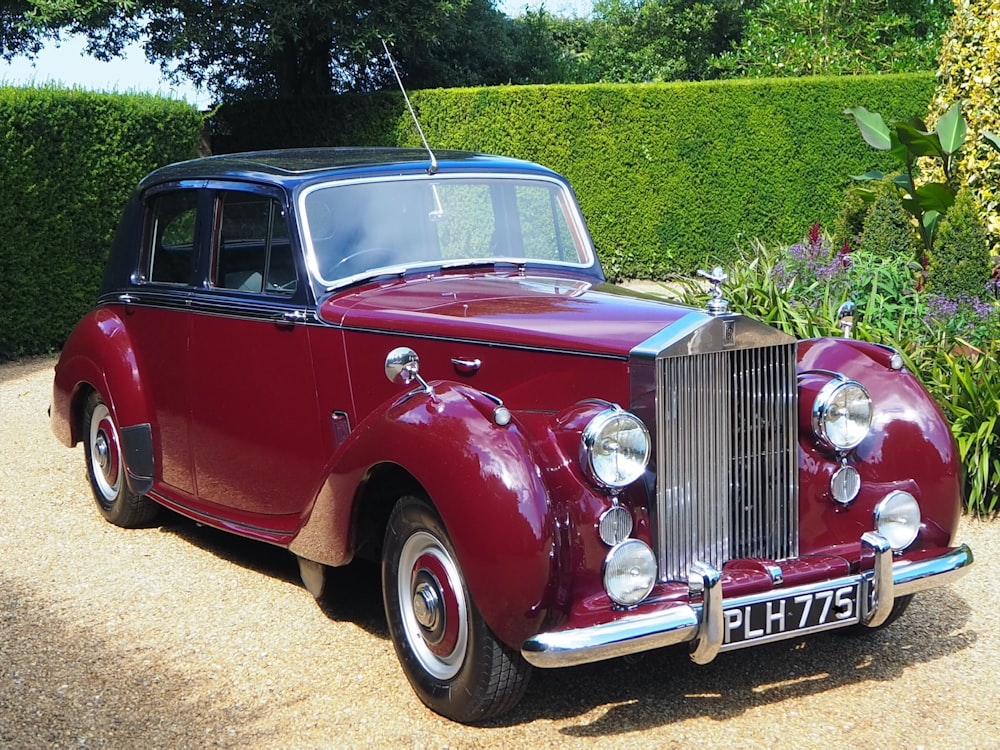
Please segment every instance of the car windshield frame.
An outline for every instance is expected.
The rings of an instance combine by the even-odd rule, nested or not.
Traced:
[[[537,266],[550,269],[561,268],[575,272],[598,272],[597,255],[574,195],[565,182],[553,176],[532,173],[475,171],[446,174],[408,174],[323,181],[311,184],[301,190],[296,199],[299,229],[308,271],[320,288],[330,291],[379,276],[402,275],[412,271],[439,270],[499,266],[518,267]],[[433,187],[429,192],[433,197],[426,221],[440,221],[443,217],[432,218],[430,214],[443,209],[439,190],[447,188],[449,182],[490,187],[499,183],[509,183],[513,187],[537,183],[556,191],[555,196],[562,213],[552,221],[564,222],[569,247],[579,260],[574,261],[533,257],[511,254],[473,254],[466,257],[441,257],[408,259],[404,262],[375,263],[370,266],[340,275],[329,275],[324,272],[324,252],[317,247],[317,239],[324,234],[319,227],[320,221],[315,214],[311,216],[308,204],[310,196],[320,191],[341,189],[353,186],[428,181]],[[521,228],[520,211],[516,222],[519,232]],[[444,222],[449,209],[445,208]]]

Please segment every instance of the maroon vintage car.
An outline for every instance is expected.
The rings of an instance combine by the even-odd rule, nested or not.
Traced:
[[[523,693],[531,668],[580,664],[685,642],[701,665],[725,651],[836,628],[876,628],[894,620],[915,592],[952,581],[972,564],[971,551],[953,542],[960,511],[960,466],[951,434],[939,410],[893,350],[844,338],[801,341],[728,310],[719,273],[708,310],[695,310],[629,294],[606,283],[573,194],[564,179],[537,164],[452,152],[428,163],[427,152],[400,150],[309,150],[221,156],[169,166],[146,177],[126,209],[96,307],[73,332],[56,367],[51,425],[67,447],[82,441],[97,507],[110,522],[126,528],[151,523],[161,505],[214,527],[286,548],[298,558],[305,587],[320,597],[328,569],[362,557],[381,561],[386,618],[400,662],[417,694],[435,712],[468,723],[512,709]]]

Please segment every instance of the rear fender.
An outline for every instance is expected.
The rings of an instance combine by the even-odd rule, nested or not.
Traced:
[[[547,607],[556,544],[548,493],[525,435],[515,422],[500,427],[493,416],[498,404],[480,392],[461,384],[436,382],[432,396],[421,390],[403,395],[384,410],[370,416],[355,429],[337,455],[306,523],[289,548],[296,554],[330,564],[346,564],[353,555],[352,532],[366,481],[377,467],[394,463],[418,481],[439,513],[451,539],[470,593],[488,625],[506,643],[515,648],[536,631]]]
[[[65,446],[72,447],[83,438],[81,421],[88,393],[93,390],[98,392],[113,414],[122,436],[128,478],[131,489],[136,492],[147,492],[152,479],[154,462],[151,433],[152,417],[129,334],[121,318],[109,308],[100,308],[87,315],[75,328],[64,348],[55,369],[51,415],[51,426],[55,435]]]

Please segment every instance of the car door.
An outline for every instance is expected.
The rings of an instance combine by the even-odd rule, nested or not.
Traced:
[[[195,493],[195,483],[191,460],[189,426],[189,372],[186,366],[190,319],[188,307],[194,283],[196,262],[201,241],[198,205],[202,194],[200,182],[168,184],[153,190],[144,197],[145,219],[137,272],[129,289],[117,299],[125,305],[125,319],[147,403],[152,404],[158,481],[184,493]]]
[[[192,295],[192,317],[188,358],[191,381],[191,436],[198,497],[203,501],[244,513],[273,517],[269,520],[244,517],[242,523],[274,532],[286,527],[275,516],[299,514],[316,492],[325,457],[309,343],[308,323],[314,319],[297,241],[290,225],[287,207],[279,190],[250,185],[228,186],[214,190],[212,243],[199,271],[203,283]]]

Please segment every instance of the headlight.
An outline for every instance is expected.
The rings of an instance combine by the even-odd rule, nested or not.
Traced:
[[[912,544],[916,538],[920,528],[921,520],[921,513],[919,505],[912,495],[903,491],[894,491],[885,497],[875,508],[875,524],[877,532],[883,536],[889,543],[893,550],[900,551]]]
[[[584,469],[591,479],[608,488],[622,488],[634,482],[643,475],[649,458],[650,446],[649,434],[644,424],[635,416],[619,409],[608,409],[595,416],[583,431],[581,457]]]
[[[647,544],[638,539],[629,539],[614,547],[606,557],[604,571],[604,584],[606,592],[613,601],[625,606],[631,606],[639,603],[650,593],[655,582],[657,566],[654,554]]]
[[[866,437],[870,429],[872,416],[872,405],[870,396],[863,386],[853,380],[830,380],[817,395],[812,414],[813,428],[817,437],[828,445],[838,450],[845,451],[855,447]]]

